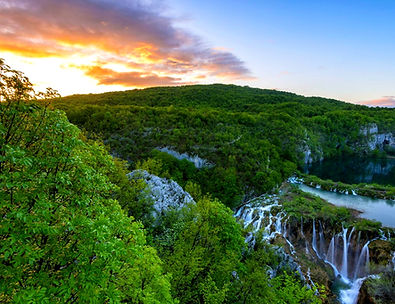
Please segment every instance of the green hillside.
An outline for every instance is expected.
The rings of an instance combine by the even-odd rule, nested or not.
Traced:
[[[154,203],[140,194],[147,185],[141,180],[128,180],[125,162],[110,156],[101,143],[86,138],[78,128],[67,120],[66,113],[48,108],[48,99],[56,97],[56,92],[36,93],[28,79],[21,73],[11,69],[0,58],[0,190],[0,303],[137,303],[155,304],[164,303],[322,303],[315,293],[315,288],[309,289],[299,275],[284,263],[276,248],[259,240],[254,248],[248,249],[244,241],[245,233],[230,209],[211,197],[199,194],[199,185],[190,182],[186,187],[193,194],[196,201],[178,210],[160,216],[160,225],[150,225],[148,220],[144,220],[145,228],[136,219],[152,218],[150,206]],[[191,168],[189,162],[176,162],[173,158],[166,159],[164,154],[138,164],[143,168],[158,170],[167,166],[165,174],[187,173],[196,178],[198,170]],[[143,111],[136,114],[124,111],[113,115],[117,118],[123,113],[143,119]],[[86,116],[89,123],[99,123],[98,116]],[[276,269],[277,275],[269,275],[269,269]],[[99,116],[103,107],[95,106]],[[103,127],[102,134],[109,132]]]
[[[192,180],[200,185],[204,192],[209,192],[230,206],[235,206],[243,196],[270,191],[304,163],[304,159],[310,155],[313,160],[345,154],[356,153],[371,153],[366,143],[369,138],[361,132],[361,128],[376,123],[380,132],[395,132],[395,109],[371,108],[319,97],[305,97],[290,93],[229,85],[216,84],[175,87],[162,87],[111,93],[68,96],[54,101],[54,106],[65,111],[71,122],[86,130],[91,137],[98,136],[111,147],[112,153],[130,162],[133,168],[138,161],[155,158],[165,163],[162,175],[167,173],[183,186],[187,180]],[[197,155],[214,165],[210,168],[196,169],[187,162],[180,162],[154,149],[168,147],[177,152]]]

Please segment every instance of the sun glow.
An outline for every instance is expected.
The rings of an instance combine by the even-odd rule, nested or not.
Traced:
[[[206,47],[199,38],[174,26],[172,18],[165,17],[160,13],[132,3],[128,7],[108,2],[100,4],[96,2],[76,0],[68,1],[36,0],[14,0],[11,5],[0,1],[1,8],[0,13],[0,57],[12,66],[24,71],[39,91],[49,87],[59,90],[62,95],[77,93],[100,92],[136,88],[190,84],[209,80],[218,81],[241,79],[249,79],[249,71],[239,59],[228,51]]]
[[[94,64],[97,59],[95,56],[86,56],[76,55],[66,58],[55,57],[43,58],[27,58],[9,52],[5,52],[0,55],[6,58],[9,65],[16,69],[23,71],[28,77],[38,91],[43,91],[48,87],[58,90],[61,95],[67,95],[75,93],[99,93],[111,90],[124,90],[125,87],[118,85],[98,85],[96,80],[85,75],[85,71],[78,67],[86,64]]]

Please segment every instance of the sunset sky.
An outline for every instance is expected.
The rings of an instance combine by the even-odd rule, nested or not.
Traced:
[[[395,106],[395,0],[319,0],[315,1],[295,0],[175,0],[152,1],[68,0],[0,0],[0,58],[4,58],[9,65],[24,72],[39,89],[50,86],[64,95],[76,93],[92,93],[155,86],[203,83],[230,83],[289,91],[304,95],[329,97],[351,102],[375,105]]]

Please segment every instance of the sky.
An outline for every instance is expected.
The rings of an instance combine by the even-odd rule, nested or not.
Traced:
[[[39,89],[50,87],[58,90],[63,95],[78,93],[91,93],[157,86],[218,83],[231,83],[292,92],[307,96],[320,96],[363,104],[395,107],[395,0],[309,0],[118,0],[0,0],[0,55],[11,67],[23,71]]]

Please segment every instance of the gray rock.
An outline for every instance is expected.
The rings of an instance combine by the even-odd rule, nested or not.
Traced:
[[[148,194],[148,198],[152,200],[155,213],[154,215],[155,217],[162,214],[171,209],[180,209],[186,205],[190,203],[195,203],[192,197],[188,192],[184,191],[182,187],[177,183],[171,179],[161,178],[155,175],[151,174],[144,170],[135,170],[128,174],[129,178],[138,179],[144,179],[147,184],[149,188]]]

